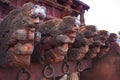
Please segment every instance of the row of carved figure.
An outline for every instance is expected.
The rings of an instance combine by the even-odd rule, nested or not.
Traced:
[[[1,23],[0,26],[0,66],[7,67],[22,67],[29,66],[31,62],[43,64],[53,64],[62,61],[79,61],[86,58],[92,59],[96,57],[99,58],[106,54],[109,49],[109,42],[111,43],[117,40],[117,35],[113,33],[109,34],[111,35],[109,36],[107,31],[103,30],[98,31],[96,27],[96,26],[91,25],[85,26],[80,26],[80,24],[75,18],[71,16],[67,16],[62,19],[54,19],[46,21],[43,20],[46,16],[46,9],[44,6],[40,6],[36,4],[30,3],[25,3],[21,8],[13,10],[7,15]]]

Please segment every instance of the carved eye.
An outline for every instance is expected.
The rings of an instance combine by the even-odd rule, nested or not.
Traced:
[[[40,9],[39,8],[35,8],[35,10],[34,8],[35,14],[39,14],[40,13]]]
[[[32,17],[35,18],[36,15],[38,18],[39,15],[40,20],[44,19],[45,16],[46,18],[46,8],[43,6],[35,5],[34,8],[34,14],[35,16]]]
[[[39,8],[36,6],[35,4],[35,8]]]

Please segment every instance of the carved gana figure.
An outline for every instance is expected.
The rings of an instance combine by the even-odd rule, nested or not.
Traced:
[[[39,51],[35,50],[35,56],[33,53],[34,58],[33,56],[32,59],[35,63],[37,61],[41,63],[41,62],[44,63],[44,62],[47,63],[53,63],[63,61],[63,60],[65,57],[67,53],[69,47],[69,43],[73,43],[75,39],[77,30],[78,30],[78,23],[76,23],[76,19],[74,17],[70,16],[67,16],[62,19],[55,19],[47,21],[40,27],[40,31],[42,35],[42,37],[40,43],[39,45],[38,43],[39,48],[34,48],[36,49],[40,49],[38,50]]]
[[[18,9],[11,11],[1,23],[0,28],[0,46],[0,65],[5,66],[17,67],[24,66],[28,66],[30,63],[30,57],[33,52],[35,43],[40,41],[41,37],[41,33],[36,30],[37,29],[39,24],[41,24],[42,20],[46,17],[46,8],[42,6],[36,5],[35,5],[32,3],[26,3],[19,9]]]

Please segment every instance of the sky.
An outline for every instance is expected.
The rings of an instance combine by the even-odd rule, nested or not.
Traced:
[[[98,30],[106,30],[110,32],[110,33],[114,33],[118,34],[118,33],[120,30],[120,0],[82,0],[80,1],[84,2],[90,6],[90,9],[89,10],[85,12],[85,21],[86,25],[93,25],[97,26]]]

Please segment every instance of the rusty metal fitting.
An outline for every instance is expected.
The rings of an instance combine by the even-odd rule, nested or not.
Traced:
[[[45,65],[43,69],[43,73],[44,77],[49,78],[53,77],[54,73],[54,71],[53,67],[49,64],[48,64],[46,65]],[[46,75],[46,73],[47,73],[47,74]],[[48,75],[48,73],[49,73],[49,74]]]
[[[16,77],[16,80],[21,80],[22,77],[22,80],[31,80],[31,74],[28,69],[24,68],[21,68]],[[23,75],[26,74],[27,75],[27,79],[23,79],[22,75]]]

